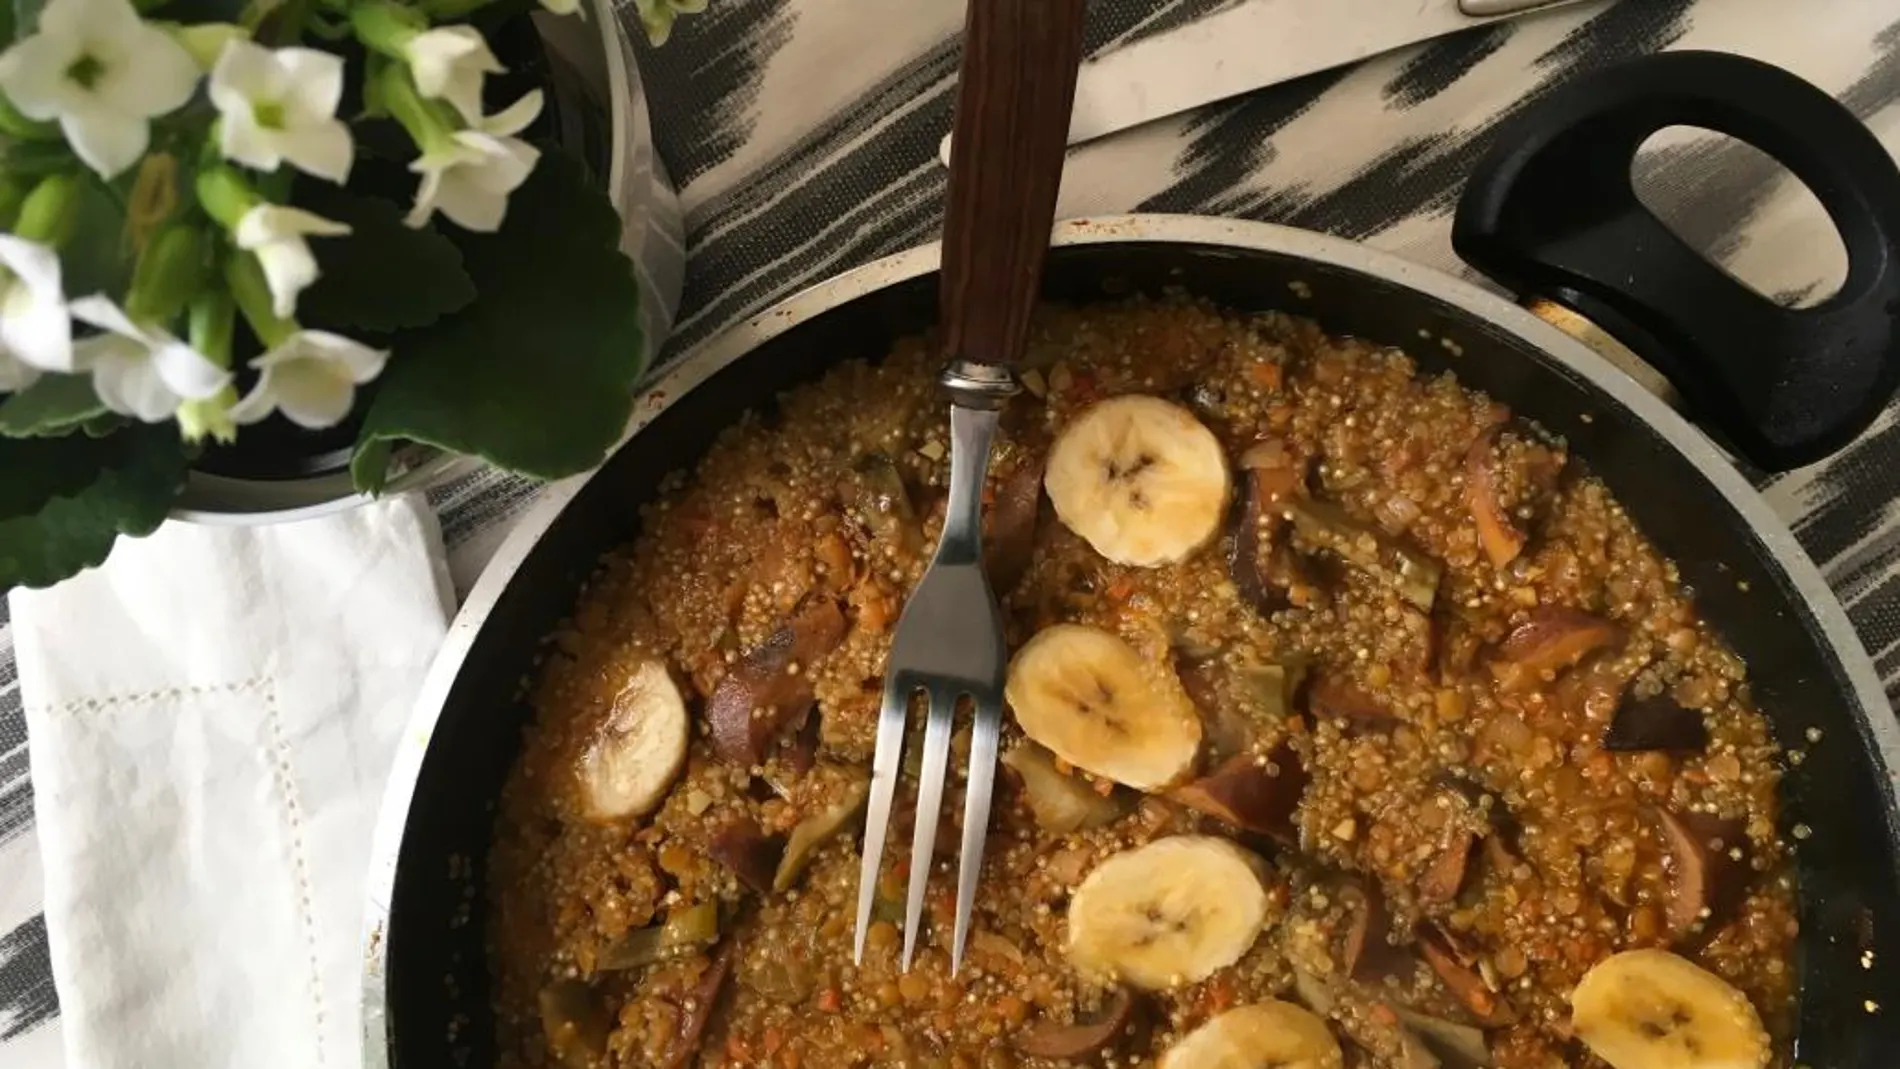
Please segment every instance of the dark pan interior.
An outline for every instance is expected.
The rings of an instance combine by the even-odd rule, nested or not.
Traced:
[[[1799,596],[1723,497],[1651,429],[1521,341],[1445,304],[1382,280],[1271,253],[1187,245],[1131,243],[1057,248],[1049,260],[1045,289],[1052,298],[1083,302],[1176,286],[1242,311],[1283,308],[1314,316],[1330,329],[1404,347],[1429,367],[1444,367],[1566,437],[1680,567],[1705,613],[1748,661],[1758,700],[1785,745],[1808,754],[1787,776],[1784,829],[1801,822],[1813,831],[1800,848],[1803,1004],[1797,1061],[1810,1069],[1885,1069],[1900,1051],[1900,945],[1888,932],[1900,919],[1900,829],[1870,746],[1846,697],[1850,685]],[[528,556],[477,635],[444,707],[417,783],[400,855],[387,932],[387,1016],[394,1067],[486,1066],[493,1062],[481,896],[496,795],[518,746],[527,711],[519,698],[543,638],[569,610],[599,555],[636,534],[638,511],[664,475],[691,466],[736,411],[758,406],[842,360],[879,358],[894,338],[928,327],[935,315],[935,275],[875,292],[798,325],[682,398],[589,481]],[[1870,1013],[1868,999],[1888,1004]]]

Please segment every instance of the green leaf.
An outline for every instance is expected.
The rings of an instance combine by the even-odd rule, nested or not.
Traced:
[[[0,439],[0,469],[10,474],[0,482],[0,590],[15,586],[43,587],[103,561],[120,534],[139,536],[150,533],[165,517],[185,482],[188,456],[173,426],[137,425],[103,438],[75,435],[62,438]]]
[[[385,200],[356,194],[328,183],[308,182],[298,185],[298,206],[353,228],[351,235],[309,241],[322,273],[298,300],[299,319],[307,326],[345,333],[381,333],[426,326],[469,305],[477,293],[455,245],[434,230],[408,228],[398,207]]]
[[[11,0],[9,7],[9,28],[13,37],[25,37],[36,31],[39,15],[47,0]]]
[[[83,175],[78,210],[78,223],[72,236],[61,249],[64,290],[73,297],[102,293],[116,296],[123,293],[130,278],[133,262],[125,243],[125,212],[122,200],[89,171]]]
[[[90,379],[87,375],[46,374],[29,387],[0,401],[0,437],[39,437],[63,435],[106,413],[107,409],[94,392]]]
[[[621,224],[603,190],[586,178],[582,166],[557,151],[546,152],[527,183],[513,195],[500,233],[457,237],[480,299],[429,328],[393,339],[394,355],[379,382],[359,437],[353,475],[360,489],[380,491],[385,473],[379,443],[407,439],[481,457],[497,465],[538,478],[559,478],[600,463],[624,431],[644,361],[638,306],[639,294],[631,264],[617,248]]]

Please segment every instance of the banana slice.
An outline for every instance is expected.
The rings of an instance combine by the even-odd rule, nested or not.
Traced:
[[[1145,791],[1170,786],[1192,768],[1203,735],[1197,714],[1176,680],[1169,678],[1163,668],[1151,666],[1121,638],[1095,628],[1067,624],[1048,627],[1034,636],[1014,657],[1007,675],[1004,694],[1025,734],[1071,764],[1101,776]]]
[[[1581,980],[1571,994],[1573,1033],[1613,1069],[1757,1069],[1770,1063],[1770,1041],[1757,1012],[1746,996],[1722,979],[1675,954],[1657,948],[1620,952],[1596,964]]]
[[[1084,973],[1115,978],[1142,989],[1157,990],[1199,981],[1240,959],[1259,937],[1268,914],[1269,900],[1259,878],[1258,859],[1226,840],[1207,836],[1174,836],[1113,855],[1091,872],[1074,891],[1068,914],[1067,958]]]
[[[1159,1059],[1158,1069],[1340,1069],[1343,1065],[1343,1051],[1321,1018],[1306,1009],[1284,1001],[1270,1000],[1231,1009],[1214,1017],[1171,1046]]]
[[[663,663],[650,660],[638,666],[615,697],[611,709],[581,757],[578,768],[583,806],[588,817],[596,822],[611,823],[645,815],[657,806],[684,767],[689,735],[688,715],[682,696]]]
[[[1119,563],[1148,567],[1181,561],[1213,538],[1225,514],[1230,488],[1229,471],[1218,440],[1186,408],[1152,396],[1126,395],[1099,402],[1071,421],[1054,443],[1047,459],[1045,485],[1060,520],[1104,557]]]

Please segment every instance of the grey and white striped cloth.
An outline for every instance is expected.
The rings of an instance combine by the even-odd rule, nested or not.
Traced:
[[[1893,149],[1900,150],[1900,9],[1890,0],[1600,0],[1472,31],[1172,117],[1079,148],[1070,157],[1059,208],[1067,216],[1138,210],[1237,215],[1333,232],[1455,272],[1447,228],[1460,183],[1500,119],[1570,76],[1643,53],[1680,47],[1738,51],[1785,67],[1840,97]],[[836,272],[934,238],[945,176],[935,153],[950,120],[962,9],[960,0],[713,0],[705,14],[681,17],[664,49],[638,48],[661,153],[681,189],[689,237],[688,284],[671,353],[677,354],[787,294]],[[1798,301],[1831,291],[1844,270],[1844,255],[1806,191],[1753,151],[1683,130],[1654,140],[1637,170],[1649,202],[1687,238],[1765,292]],[[1900,423],[1892,410],[1868,435],[1826,464],[1766,481],[1761,488],[1824,568],[1894,696],[1900,694]],[[0,1065],[36,1069],[61,1065],[56,994],[49,974],[24,727],[3,600],[0,604]],[[455,570],[464,586],[534,489],[514,479],[484,473],[436,491]],[[1095,0],[1089,46],[1097,52],[1178,26],[1235,0]]]

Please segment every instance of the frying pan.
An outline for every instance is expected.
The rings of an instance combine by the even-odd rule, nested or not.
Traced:
[[[1705,616],[1747,661],[1756,699],[1783,745],[1807,756],[1786,770],[1783,818],[1799,877],[1801,1005],[1795,1061],[1812,1069],[1886,1069],[1900,1050],[1900,779],[1900,732],[1869,660],[1821,576],[1726,454],[1773,471],[1812,461],[1848,442],[1878,414],[1900,375],[1900,175],[1876,140],[1824,93],[1784,72],[1733,56],[1675,52],[1645,59],[1553,92],[1509,123],[1467,187],[1453,234],[1460,255],[1523,298],[1555,302],[1589,318],[1596,349],[1494,293],[1347,241],[1258,223],[1176,216],[1131,216],[1059,225],[1043,276],[1047,298],[1080,303],[1178,287],[1238,310],[1283,309],[1316,318],[1330,330],[1407,348],[1427,371],[1446,369],[1565,438],[1679,568]],[[394,767],[374,846],[364,945],[364,1062],[373,1067],[489,1066],[494,1061],[482,897],[496,800],[530,714],[523,695],[545,638],[571,609],[599,557],[637,534],[640,510],[667,474],[690,468],[740,409],[770,409],[776,396],[846,360],[879,360],[894,340],[935,323],[937,250],[929,246],[879,261],[826,282],[736,326],[667,372],[640,402],[630,441],[591,476],[555,487],[505,545],[470,595],[430,673]],[[1842,235],[1850,263],[1844,288],[1812,309],[1783,310],[1698,257],[1636,201],[1628,174],[1643,139],[1676,124],[1706,127],[1750,142],[1786,164],[1817,195]],[[1694,424],[1597,351],[1650,378],[1631,352],[1673,384]]]

